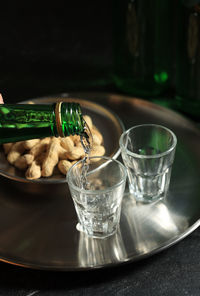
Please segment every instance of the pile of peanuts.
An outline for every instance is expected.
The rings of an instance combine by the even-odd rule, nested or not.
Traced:
[[[77,161],[85,156],[85,153],[80,140],[80,136],[74,135],[63,138],[58,137],[49,137],[41,139],[35,139],[29,140],[13,143],[9,143],[3,144],[4,151],[6,155],[8,162],[12,165],[19,169],[24,171],[26,179],[33,180],[38,179],[41,177],[48,177],[52,176],[57,167],[61,173],[65,175],[71,166]],[[91,151],[89,156],[101,156],[105,154],[105,148],[103,145],[103,136],[98,130],[93,123],[91,117],[85,114],[84,118],[92,134],[93,139],[93,143]]]

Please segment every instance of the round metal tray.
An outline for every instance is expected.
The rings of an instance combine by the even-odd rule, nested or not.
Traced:
[[[146,101],[124,96],[99,93],[60,94],[59,97],[72,97],[97,102],[112,110],[120,117],[126,128],[140,123],[152,123],[161,124],[173,130],[177,136],[178,142],[175,159],[173,167],[169,193],[165,201],[160,201],[154,204],[144,204],[136,203],[127,192],[123,200],[122,212],[119,229],[116,235],[103,240],[89,238],[76,230],[77,219],[71,198],[66,184],[42,184],[35,184],[31,187],[26,183],[20,183],[24,186],[19,186],[19,182],[4,177],[0,178],[1,183],[0,204],[0,260],[14,264],[35,269],[58,270],[85,270],[97,268],[104,268],[142,259],[167,248],[176,243],[188,235],[200,225],[200,132],[189,120],[172,111]]]

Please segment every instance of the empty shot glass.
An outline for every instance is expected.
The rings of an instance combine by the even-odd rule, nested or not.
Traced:
[[[77,225],[77,229],[87,234],[88,236],[96,238],[104,238],[110,236],[116,232],[119,224],[121,211],[121,205],[125,187],[127,172],[125,166],[120,162],[111,158],[97,156],[99,157],[89,157],[78,162],[71,167],[67,174],[67,180],[69,188],[75,207],[79,222]]]
[[[136,126],[129,129],[122,134],[119,141],[123,160],[128,172],[129,188],[130,193],[135,197],[136,201],[148,203],[159,200],[165,197],[168,191],[170,180],[172,166],[174,159],[175,152],[177,141],[177,139],[174,133],[166,127],[154,124],[145,124]]]

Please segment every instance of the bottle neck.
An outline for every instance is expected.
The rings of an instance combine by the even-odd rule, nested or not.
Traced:
[[[57,135],[61,137],[64,137],[75,134],[80,135],[84,134],[85,124],[85,122],[83,118],[80,106],[78,103],[71,103],[59,102],[55,104],[55,119],[57,131]]]

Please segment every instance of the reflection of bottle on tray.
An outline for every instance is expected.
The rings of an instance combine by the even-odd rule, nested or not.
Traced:
[[[35,104],[0,104],[0,144],[4,143],[13,142],[37,138],[42,138],[52,136],[59,136],[63,137],[75,134],[86,136],[87,138],[85,122],[83,118],[80,106],[78,103],[69,103],[59,102],[54,104],[49,105]]]
[[[200,0],[179,0],[179,8],[177,38],[176,67],[176,107],[181,111],[198,118],[200,115]]]
[[[151,96],[161,94],[164,90],[168,89],[171,77],[173,46],[172,42],[173,38],[173,1],[169,0],[155,0],[151,1],[141,0],[116,0],[114,6],[114,82],[118,88],[127,93],[139,96]]]

